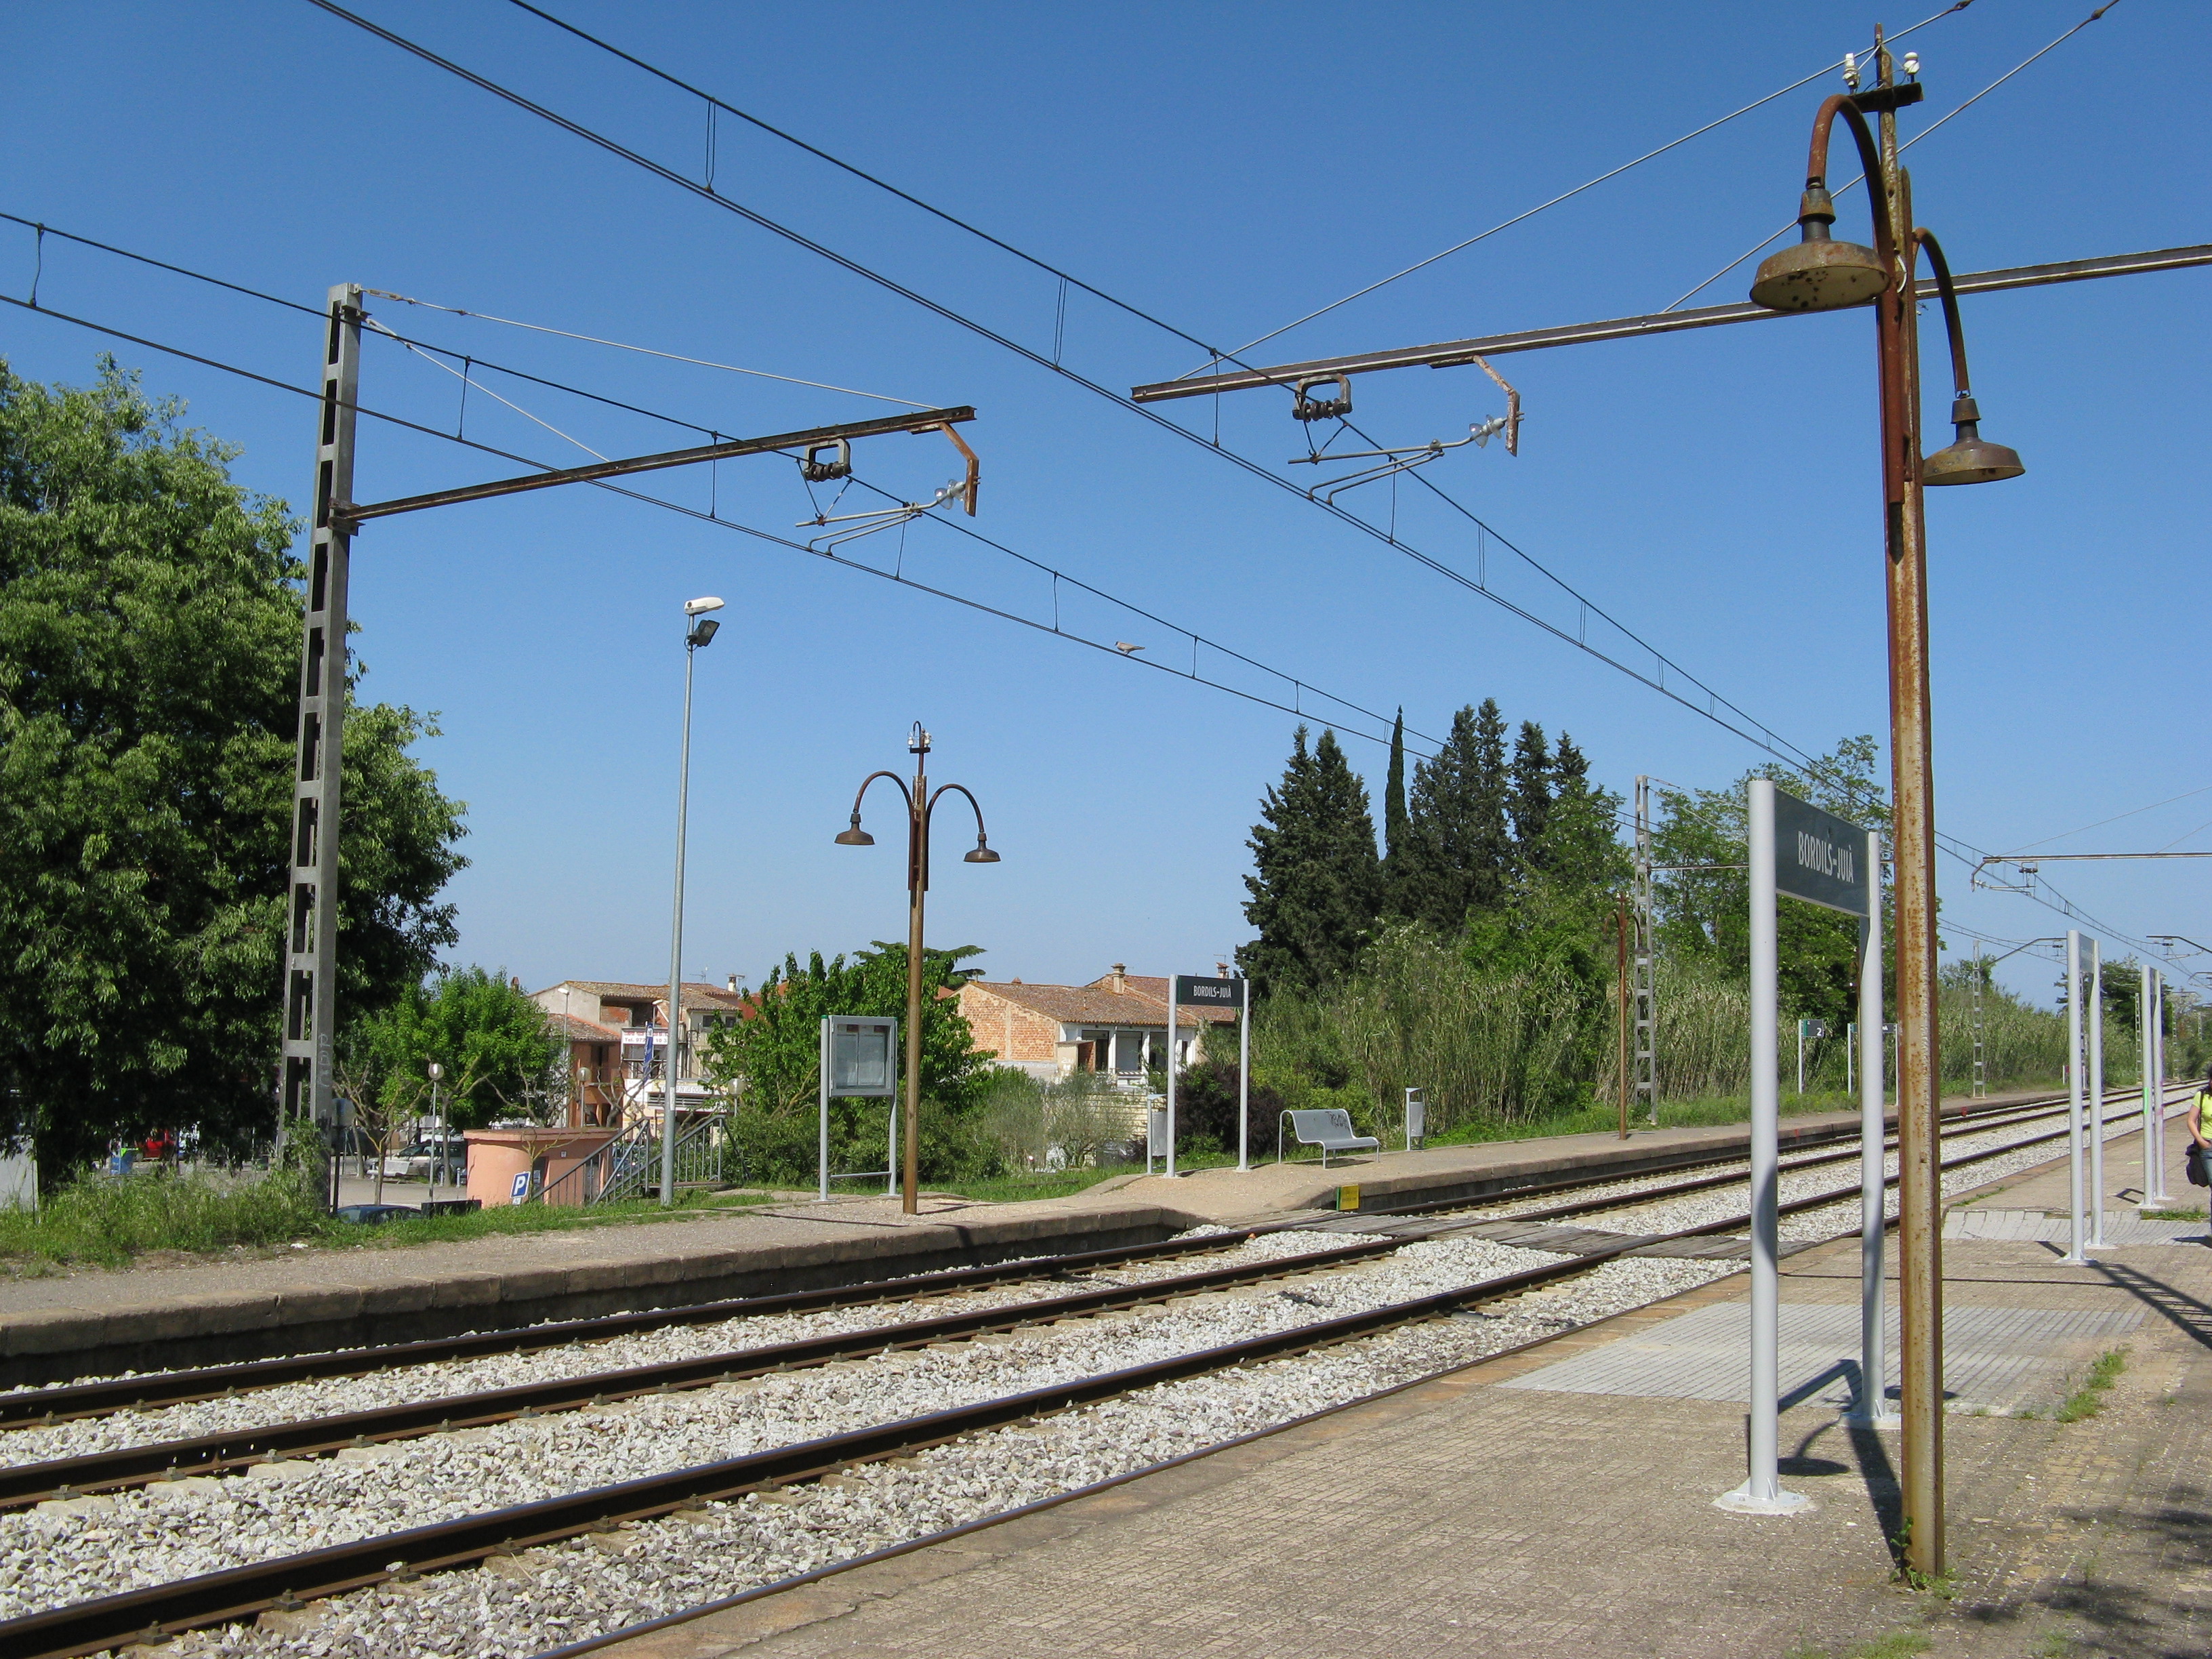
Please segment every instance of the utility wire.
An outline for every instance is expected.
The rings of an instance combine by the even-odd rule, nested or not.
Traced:
[[[1729,732],[1780,757],[1812,757],[1731,704],[1725,705],[1753,730],[1722,715],[1723,699],[1705,683],[1623,627],[1620,631],[1655,659],[1655,672],[1647,674],[1419,550],[1390,531],[1309,493],[1249,457],[1224,447],[981,323],[607,137],[335,3],[335,0],[308,0],[309,3],[571,134],[935,314],[1219,457],[1382,543]],[[1488,534],[1583,604],[1588,602],[1504,537],[1481,525]],[[1702,702],[1686,696],[1665,682],[1668,669],[1705,694]]]
[[[885,402],[914,409],[930,409],[932,404],[738,366],[729,365],[638,345],[428,301],[381,289],[370,289],[363,291],[404,304],[696,366]]]
[[[0,212],[0,220],[37,231],[43,237],[55,237],[323,320],[327,316],[324,307],[303,303],[88,237],[10,213]],[[486,359],[404,335],[379,324],[381,332],[401,343],[459,360],[536,385],[719,439],[722,434],[715,429]],[[28,308],[48,309],[35,303],[35,291]]]
[[[2120,0],[2110,0],[2081,21],[1898,147],[1900,155],[2068,40],[2105,15]],[[1660,314],[1671,312],[1751,258],[1798,224],[1795,218],[1668,305]],[[1860,173],[1832,192],[1838,197],[1864,180]]]
[[[975,611],[1079,644],[1136,665],[1201,684],[1251,702],[1307,720],[1316,713],[1303,708],[1303,696],[1289,704],[1197,672],[1119,651],[1115,646],[986,602],[852,560],[743,523],[605,480],[586,480],[592,487],[670,511],[908,586]],[[227,362],[2,293],[0,302],[195,363],[309,400],[322,402],[323,393]],[[1383,717],[1297,678],[1178,626],[1066,574],[991,542],[992,545],[1061,581],[1158,623],[1199,644],[1224,653],[1333,705],[1382,722]],[[354,403],[345,405],[368,417],[540,471],[557,470],[544,461]],[[1339,723],[1338,729],[1387,746],[1390,738]]]
[[[2014,856],[2029,854],[2037,849],[2088,831],[2212,791],[2212,783],[2177,795],[2065,832],[2050,836],[2016,850]]]
[[[1359,289],[1235,349],[1241,354],[1498,234],[1807,85],[1838,66],[1833,60],[1796,81],[1492,227]],[[1960,0],[1889,38],[1896,40],[1968,6],[1973,0]],[[1217,366],[1210,363],[1187,371],[1181,380]]]

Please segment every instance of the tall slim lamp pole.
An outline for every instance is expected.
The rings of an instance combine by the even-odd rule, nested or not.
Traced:
[[[664,1208],[674,1202],[678,1060],[681,1028],[681,963],[683,939],[689,769],[694,662],[697,650],[709,644],[719,629],[719,621],[706,613],[725,607],[720,598],[703,597],[687,601],[684,608],[686,622],[684,695],[679,770],[678,817],[676,843],[671,963],[667,1008],[667,1039],[665,1056],[659,1195]]]
[[[1764,261],[1750,290],[1753,301],[1777,311],[1828,310],[1871,304],[1876,313],[1891,702],[1895,995],[1899,1031],[1898,1072],[1903,1519],[1908,1565],[1932,1578],[1943,1570],[1939,1126],[1935,856],[1923,485],[1980,483],[2020,476],[2025,470],[2016,453],[1978,437],[1979,412],[1969,386],[1957,300],[1948,264],[1932,235],[1913,223],[1910,177],[1898,164],[1894,111],[1923,95],[1918,84],[1897,85],[1893,57],[1877,34],[1875,88],[1826,99],[1815,117],[1800,216],[1802,242]],[[1954,376],[1954,443],[1936,455],[1922,457],[1914,264],[1926,248],[1942,301]],[[1825,183],[1829,135],[1838,116],[1847,123],[1872,191],[1873,249],[1831,240],[1836,207]],[[1868,127],[1865,112],[1877,115],[1881,139]]]
[[[907,1000],[905,1039],[906,1097],[902,1181],[902,1210],[906,1215],[918,1212],[918,1151],[921,1086],[921,1028],[924,988],[924,913],[928,879],[929,835],[935,804],[945,793],[958,793],[969,800],[979,829],[976,846],[964,855],[965,863],[996,863],[1000,855],[989,848],[979,804],[964,785],[947,784],[930,793],[926,770],[931,736],[917,720],[908,740],[915,768],[911,788],[893,773],[879,770],[865,778],[856,794],[848,829],[835,836],[836,844],[863,847],[874,845],[874,838],[861,828],[860,805],[867,789],[877,779],[888,779],[902,793],[908,807],[909,925],[907,959]]]

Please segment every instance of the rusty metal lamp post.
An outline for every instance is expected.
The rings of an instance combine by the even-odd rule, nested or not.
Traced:
[[[977,845],[965,854],[963,861],[979,864],[998,863],[1001,855],[988,847],[980,805],[964,785],[946,784],[930,793],[926,774],[926,758],[930,748],[929,733],[916,721],[909,736],[908,748],[916,758],[911,788],[895,774],[880,769],[866,778],[856,794],[848,829],[834,837],[837,845],[863,847],[874,845],[874,838],[861,828],[860,805],[868,787],[878,779],[887,779],[902,792],[908,807],[908,888],[909,899],[905,1060],[906,1102],[902,1183],[903,1213],[917,1213],[918,1155],[921,1082],[921,1046],[924,975],[924,907],[928,882],[929,833],[935,805],[946,793],[957,793],[966,798],[977,817]]]
[[[1877,38],[1879,86],[1867,93],[1827,98],[1815,117],[1800,222],[1802,241],[1762,264],[1750,291],[1753,302],[1779,311],[1830,310],[1873,303],[1877,323],[1891,703],[1894,881],[1895,993],[1900,1032],[1898,1082],[1902,1414],[1901,1479],[1906,1565],[1931,1578],[1943,1570],[1942,1334],[1935,851],[1930,747],[1923,485],[1981,483],[2019,476],[2025,470],[2015,453],[1980,439],[1950,271],[1933,237],[1912,223],[1910,175],[1898,166],[1894,110],[1921,97],[1918,84],[1896,85],[1890,53]],[[1914,266],[1920,248],[1928,249],[1944,307],[1954,370],[1956,441],[1934,456],[1922,457]],[[1825,184],[1829,133],[1839,116],[1850,125],[1873,200],[1874,248],[1832,240],[1835,207]],[[1871,110],[1880,119],[1879,143],[1864,117]]]

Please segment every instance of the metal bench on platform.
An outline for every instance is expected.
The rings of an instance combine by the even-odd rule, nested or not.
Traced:
[[[1283,1159],[1283,1122],[1286,1120],[1299,1145],[1320,1146],[1322,1152],[1322,1166],[1326,1169],[1330,1153],[1360,1150],[1380,1151],[1377,1138],[1354,1134],[1348,1112],[1339,1109],[1286,1110],[1279,1115],[1278,1162]]]

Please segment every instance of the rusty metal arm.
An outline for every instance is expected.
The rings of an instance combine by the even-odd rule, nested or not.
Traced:
[[[1912,235],[1929,258],[1943,309],[1954,374],[1954,398],[1964,398],[1972,397],[1964,337],[1955,283],[1936,237],[1926,228],[1916,228]]]
[[[968,800],[975,814],[978,828],[978,846],[988,846],[988,837],[979,803],[966,787],[955,783],[948,783],[939,787],[931,796],[926,811],[927,815],[933,817],[936,803],[947,793],[957,793]]]
[[[975,453],[959,434],[954,426],[947,422],[939,427],[966,461],[964,498],[966,515],[972,517],[977,514],[977,495],[980,485],[980,460]]]
[[[1796,315],[1746,302],[1586,322],[1283,364],[1237,369],[1224,374],[1137,386],[1129,393],[1133,401],[1146,404],[1272,386],[1292,386],[1301,377],[1423,367],[1441,369],[1474,363],[1482,356],[1644,337]],[[2212,264],[2212,243],[1961,274],[1954,279],[1955,292],[1963,296],[2129,275],[2182,270]],[[1916,284],[1915,298],[1935,298],[1938,293],[1933,283]]]
[[[343,503],[332,510],[350,526],[377,518],[577,483],[584,483],[750,454],[822,446],[839,441],[889,434],[943,429],[951,434],[953,422],[975,419],[973,407],[962,406],[750,439],[743,439],[494,481],[371,504]],[[975,465],[972,452],[955,435],[953,442],[969,456],[971,482]]]

